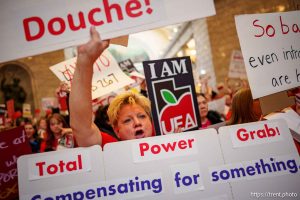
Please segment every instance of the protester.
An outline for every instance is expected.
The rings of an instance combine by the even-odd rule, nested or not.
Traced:
[[[36,153],[40,152],[40,148],[41,140],[38,136],[36,130],[31,121],[27,121],[24,126],[26,136],[29,141],[29,143],[31,147],[32,153]]]
[[[109,41],[101,40],[99,34],[95,29],[95,27],[91,27],[90,31],[91,35],[91,38],[89,42],[78,47],[78,52],[77,63],[73,78],[70,96],[70,123],[79,146],[89,146],[97,144],[104,146],[104,144],[117,141],[115,138],[105,133],[100,131],[98,127],[93,123],[92,116],[91,82],[93,73],[93,65],[95,61],[109,45]],[[152,124],[150,116],[150,103],[148,99],[141,95],[135,94],[127,91],[126,93],[116,97],[111,103],[108,111],[109,119],[114,130],[120,141],[121,140],[127,140],[152,136],[153,132]]]
[[[252,96],[251,90],[248,88],[242,88],[235,93],[233,97],[231,111],[231,116],[228,122],[227,121],[227,125],[231,125],[238,124],[246,123],[258,121],[262,118],[262,113],[259,100],[258,99],[254,100]]]
[[[41,152],[48,151],[53,151],[62,149],[67,148],[73,148],[75,145],[75,141],[73,136],[72,129],[68,126],[63,117],[63,116],[57,113],[54,113],[47,118],[47,139],[43,143],[41,146]]]
[[[201,122],[201,128],[207,128],[208,126],[222,122],[221,116],[218,112],[214,111],[209,111],[208,108],[208,101],[206,97],[203,93],[199,93],[201,94],[197,94],[197,100],[200,114]]]

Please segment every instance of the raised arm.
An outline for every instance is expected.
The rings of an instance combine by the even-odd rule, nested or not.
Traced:
[[[93,72],[93,65],[96,60],[109,45],[109,41],[105,41],[101,39],[99,34],[93,26],[90,30],[91,38],[87,43],[82,45],[78,47],[78,55],[77,60],[76,67],[73,78],[71,87],[70,100],[70,124],[76,139],[79,146],[91,146],[97,144],[102,145],[102,138],[100,134],[100,130],[98,128],[93,122],[92,99],[91,88]]]

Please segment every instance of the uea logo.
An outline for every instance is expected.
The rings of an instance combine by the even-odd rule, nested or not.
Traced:
[[[181,95],[181,97],[177,100],[173,93],[169,90],[165,89],[160,90],[163,100],[167,103],[166,105],[161,111],[159,117],[160,122],[161,120],[161,128],[163,133],[166,134],[172,133],[174,132],[176,128],[180,127],[184,130],[188,130],[197,126],[195,114],[193,107],[192,99],[192,95],[189,91]]]

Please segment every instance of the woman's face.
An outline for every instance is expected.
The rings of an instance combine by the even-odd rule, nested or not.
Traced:
[[[61,131],[63,127],[63,123],[58,121],[57,119],[53,118],[51,118],[50,121],[50,130],[56,135],[62,134],[61,133]]]
[[[24,125],[26,136],[27,138],[31,138],[33,135],[35,131],[32,124],[26,124]]]
[[[116,134],[119,138],[121,140],[127,140],[143,138],[152,136],[152,125],[150,117],[149,117],[145,111],[140,105],[136,104],[130,105],[132,104],[128,104],[123,106],[122,106],[118,114],[118,119],[117,124],[114,128],[114,130]]]
[[[40,120],[39,126],[39,130],[40,129],[46,130],[47,128],[47,123],[45,119],[41,119],[43,120]]]
[[[208,104],[206,99],[202,96],[198,96],[197,98],[198,104],[200,115],[201,118],[205,118],[207,116],[208,110]]]

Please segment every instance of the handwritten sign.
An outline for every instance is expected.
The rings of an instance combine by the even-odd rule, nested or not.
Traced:
[[[235,17],[236,25],[237,30],[245,63],[247,74],[253,97],[257,98],[265,96],[299,86],[300,86],[300,57],[299,53],[300,49],[300,22],[299,24],[300,11],[264,14],[242,15]]]
[[[102,39],[107,39],[161,27],[168,25],[213,15],[215,14],[215,10],[213,0],[189,0],[185,1],[177,0],[164,0],[160,1],[156,0],[137,0],[133,1],[117,0],[91,0],[82,2],[71,0],[46,0],[39,2],[32,0],[13,0],[9,1],[1,0],[0,17],[1,30],[0,35],[2,43],[0,53],[0,63],[11,60],[77,45],[84,43],[89,39],[89,27],[94,25],[101,34]],[[15,31],[16,29],[21,31]]]
[[[247,76],[244,62],[242,54],[242,52],[237,50],[234,50],[232,53],[229,68],[228,77],[232,78],[236,78],[247,79]]]
[[[151,99],[153,120],[157,134],[167,134],[174,133],[175,130],[180,127],[185,131],[198,129],[200,126],[200,117],[193,78],[191,61],[189,57],[183,57],[179,58],[174,58],[158,60],[148,61],[143,62],[143,65],[146,79],[149,97]]]
[[[31,153],[31,149],[29,143],[26,138],[25,132],[22,126],[16,128],[5,131],[0,132],[0,152],[1,156],[0,169],[0,200],[16,199],[18,196],[18,185],[17,162],[17,158],[22,155]]]
[[[126,74],[123,73],[118,64],[112,55],[106,49],[102,54],[96,61],[94,64],[94,72],[92,80],[92,99],[100,97],[117,90],[126,86],[134,82],[133,80],[129,78]],[[73,79],[73,75],[76,67],[76,57],[63,62],[62,62],[51,67],[50,68],[55,75],[62,81],[67,82],[65,83],[71,84]]]

